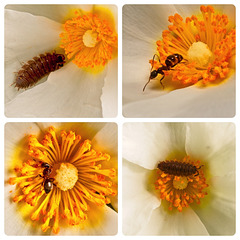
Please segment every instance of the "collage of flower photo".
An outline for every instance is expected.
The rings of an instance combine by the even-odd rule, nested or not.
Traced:
[[[238,238],[236,201],[238,192],[236,161],[238,123],[236,76],[236,6],[232,4],[169,4],[154,1],[149,4],[129,3],[125,0],[121,3],[104,3],[99,4],[77,3],[4,4],[2,8],[4,15],[4,90],[4,109],[2,113],[4,137],[3,159],[4,181],[2,234],[5,239],[27,236],[52,236],[57,237],[70,236],[95,237],[104,236],[118,240],[135,236],[147,238],[154,236],[221,236]]]

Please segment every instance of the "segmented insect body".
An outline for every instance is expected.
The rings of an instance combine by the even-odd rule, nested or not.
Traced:
[[[53,185],[56,185],[53,183],[55,179],[53,178],[49,178],[49,174],[50,175],[52,171],[52,167],[47,163],[43,162],[41,165],[42,168],[44,168],[43,171],[43,177],[42,175],[38,175],[44,179],[43,181],[43,185],[45,193],[47,194],[53,189]]]
[[[164,89],[164,87],[162,83],[162,81],[165,76],[165,75],[164,71],[168,71],[170,70],[179,63],[183,60],[183,57],[179,54],[176,53],[168,56],[165,61],[165,65],[163,65],[157,69],[152,71],[152,68],[151,71],[150,76],[148,81],[145,85],[143,89],[143,91],[144,91],[146,87],[151,80],[152,79],[156,78],[158,75],[159,74],[163,75],[163,76],[160,80],[161,85],[162,85]],[[159,56],[155,54],[153,57],[153,63],[154,61],[155,56]],[[160,58],[159,61],[160,63]],[[153,69],[153,66],[152,67]]]
[[[35,84],[42,78],[51,72],[52,72],[60,68],[64,65],[65,61],[65,56],[62,54],[58,54],[54,52],[52,53],[40,54],[39,57],[35,57],[31,60],[30,60],[25,64],[22,67],[17,74],[15,82],[13,84],[19,89],[24,89],[29,87]]]
[[[201,167],[201,166],[198,168],[192,164],[190,163],[181,162],[173,160],[166,160],[168,161],[163,161],[159,163],[157,167],[162,171],[167,174],[177,176],[188,176],[195,175],[195,176],[199,175],[198,169],[202,168]]]

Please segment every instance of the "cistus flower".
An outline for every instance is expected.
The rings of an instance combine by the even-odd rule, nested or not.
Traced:
[[[216,14],[214,8],[211,6],[200,6],[202,16],[198,17],[194,15],[185,19],[185,20],[178,14],[169,17],[169,21],[173,24],[168,26],[169,30],[162,31],[162,40],[158,40],[156,43],[161,62],[165,62],[166,58],[170,55],[177,53],[181,55],[186,63],[182,64],[177,64],[174,70],[166,71],[165,75],[172,74],[172,81],[176,81],[184,85],[199,83],[205,85],[218,80],[222,81],[228,76],[230,69],[230,63],[236,52],[236,29],[229,29],[229,22],[227,14]],[[161,63],[151,62],[153,67],[160,67]]]
[[[5,8],[5,114],[9,117],[111,117],[116,116],[117,112],[117,21],[117,11],[116,6],[110,5],[100,6],[102,5],[7,5]],[[40,54],[50,53],[55,52],[60,54],[64,54],[66,62],[62,68],[51,73],[36,84],[26,89],[22,89],[18,90],[13,84],[16,80],[16,76],[23,64],[27,62]]]
[[[224,116],[232,117],[235,113],[235,63],[236,41],[235,18],[235,7],[231,5],[216,5],[212,6],[190,5],[125,5],[123,11],[123,64],[123,108],[123,112],[126,117],[217,117]],[[143,21],[147,27],[142,29]],[[166,61],[169,56],[173,56],[170,60]],[[145,64],[150,61],[150,66]],[[141,55],[138,53],[141,48]]]
[[[25,137],[28,142],[28,146],[20,150],[27,153],[25,157],[15,156],[14,161],[10,162],[13,169],[8,169],[12,174],[8,181],[9,185],[16,185],[15,189],[11,191],[10,198],[11,204],[17,203],[20,209],[18,214],[22,213],[31,222],[32,228],[36,228],[36,232],[41,229],[43,233],[50,234],[51,230],[55,234],[62,233],[62,230],[67,226],[68,234],[88,234],[92,231],[92,235],[101,234],[105,234],[110,235],[115,234],[117,222],[112,211],[116,213],[116,202],[111,203],[111,199],[116,198],[117,192],[117,172],[115,155],[112,160],[110,154],[99,150],[98,142],[96,145],[96,138],[101,140],[103,134],[112,134],[111,131],[115,132],[114,127],[109,124],[96,126],[101,130],[94,136],[93,143],[88,139],[81,136],[81,127],[84,135],[84,124],[76,124],[74,128],[78,131],[70,130],[69,125],[65,124],[68,130],[63,130],[50,126],[47,131],[43,131],[43,136],[29,135]],[[114,221],[110,224],[113,229],[108,229],[104,224],[109,221]],[[11,127],[17,126],[9,124],[6,129],[8,133]],[[19,234],[8,229],[7,234]],[[117,149],[109,149],[109,153]],[[107,149],[107,145],[101,149]],[[24,125],[19,124],[20,128]],[[114,141],[114,137],[110,140]],[[8,162],[6,166],[10,166]]]
[[[125,235],[233,235],[235,231],[236,218],[235,197],[235,126],[231,123],[125,123],[123,127],[123,231]]]

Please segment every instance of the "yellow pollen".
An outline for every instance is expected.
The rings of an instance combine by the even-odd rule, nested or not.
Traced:
[[[185,189],[188,185],[188,181],[187,177],[179,177],[175,176],[173,180],[173,187],[176,189],[181,190]]]
[[[72,131],[67,132],[63,131],[58,135],[52,126],[40,142],[36,137],[30,134],[29,139],[28,153],[32,159],[24,160],[19,167],[20,158],[15,171],[17,176],[9,178],[9,184],[13,185],[17,184],[16,194],[12,200],[17,203],[23,201],[32,207],[32,209],[30,217],[32,221],[38,221],[43,222],[41,228],[44,233],[51,228],[56,235],[59,231],[59,225],[60,221],[66,221],[70,225],[83,225],[88,219],[88,211],[91,211],[88,205],[100,207],[110,203],[109,196],[114,196],[117,194],[115,186],[111,180],[116,177],[116,170],[113,168],[104,168],[104,162],[108,162],[108,167],[111,160],[109,154],[98,152],[91,148],[91,141],[87,139],[81,142],[81,136]],[[44,183],[48,179],[52,179],[52,188],[45,188]],[[48,169],[52,169],[48,175],[46,173]]]
[[[204,43],[199,41],[200,42],[195,42],[192,44],[187,52],[187,58],[189,61],[190,62],[195,62],[198,66],[202,67],[206,67],[213,59],[213,54],[209,48],[207,44]]]
[[[97,43],[97,39],[98,35],[97,33],[92,31],[93,30],[88,30],[84,33],[83,38],[83,42],[86,47],[91,47],[89,48],[95,47]]]
[[[61,163],[60,168],[56,170],[56,176],[54,177],[57,185],[61,190],[65,191],[73,188],[78,179],[78,171],[76,167],[72,164],[68,163]]]

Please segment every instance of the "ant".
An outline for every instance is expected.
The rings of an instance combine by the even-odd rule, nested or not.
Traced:
[[[52,182],[56,179],[53,178],[49,178],[50,175],[52,171],[52,167],[47,163],[46,162],[42,162],[41,167],[44,168],[43,171],[43,176],[39,174],[39,176],[43,178],[44,179],[43,184],[45,193],[47,194],[52,190],[53,186],[54,185],[56,185]]]
[[[163,78],[165,77],[165,73],[162,71],[168,71],[182,61],[183,59],[182,55],[176,53],[176,54],[169,55],[165,61],[165,65],[163,65],[156,70],[153,70],[152,72],[153,64],[152,66],[150,76],[148,81],[145,85],[143,89],[143,92],[150,81],[152,79],[156,78],[158,74],[164,75],[163,76],[160,80],[160,82],[163,88],[164,88],[163,84],[162,83]],[[155,56],[157,56],[160,63],[160,59],[158,55],[156,54],[154,54],[153,58],[153,62],[154,64],[154,60]]]

